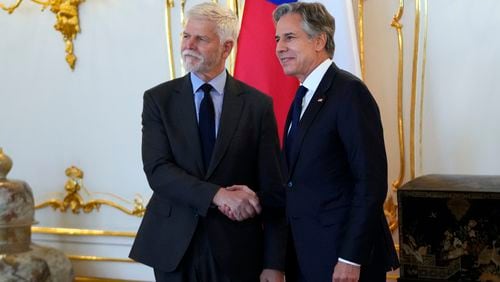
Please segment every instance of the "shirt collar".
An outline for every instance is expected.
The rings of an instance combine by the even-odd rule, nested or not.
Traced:
[[[328,58],[318,65],[304,81],[302,85],[308,89],[308,93],[315,93],[316,90],[323,77],[332,63],[332,60]]]
[[[207,82],[205,82],[197,76],[192,71],[190,74],[191,81],[193,89],[193,93],[196,93],[201,86],[205,83],[209,84],[214,88],[216,93],[220,95],[223,94],[224,90],[225,83],[227,78],[227,74],[226,70],[225,70],[211,80]]]

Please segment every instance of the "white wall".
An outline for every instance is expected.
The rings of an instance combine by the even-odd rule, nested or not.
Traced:
[[[423,53],[424,27],[425,20],[424,7],[425,1],[421,0],[419,56],[417,79],[417,101],[415,147],[416,164],[416,176],[434,173],[459,174],[500,174],[500,163],[496,160],[500,152],[500,132],[497,125],[500,118],[500,112],[496,109],[500,101],[499,89],[495,68],[500,62],[500,56],[498,52],[500,45],[500,3],[494,0],[482,1],[428,1],[428,37],[424,85],[423,122],[422,126],[423,130],[421,146],[418,138],[421,85],[421,70],[424,57]],[[390,24],[399,6],[399,1],[365,1],[365,21],[366,81],[378,102],[382,112],[389,163],[389,180],[395,180],[399,172],[399,149],[397,125],[397,91],[398,45],[396,31]],[[406,169],[405,182],[410,178],[409,169],[410,103],[415,16],[415,1],[405,1],[404,12],[402,20],[404,51],[403,115],[405,122]]]
[[[136,194],[141,194],[147,202],[151,193],[144,176],[140,156],[140,116],[142,109],[142,95],[144,90],[169,78],[165,38],[164,11],[164,1],[107,0],[103,1],[87,1],[80,5],[80,21],[81,31],[74,42],[74,52],[78,59],[75,70],[71,71],[65,61],[64,43],[61,34],[54,29],[55,17],[49,10],[41,12],[39,6],[30,1],[25,1],[11,16],[0,9],[0,146],[14,161],[14,166],[8,178],[25,180],[32,186],[37,204],[52,197],[62,198],[66,177],[63,170],[73,164],[85,171],[84,186],[92,192],[112,193],[131,201]],[[123,231],[136,231],[141,220],[107,207],[102,207],[100,211],[76,216],[57,212],[47,209],[37,211],[36,216],[40,226],[58,226]],[[103,238],[61,238],[34,234],[41,244],[56,244],[52,241],[65,240],[60,248],[72,254],[114,257],[126,257],[130,248],[131,239]],[[76,262],[75,267],[79,275],[152,280],[152,273],[144,267],[140,270],[138,264],[130,264],[118,272],[111,263],[105,263],[107,267],[87,267],[90,263]],[[108,198],[132,209],[131,204],[121,202],[106,195],[96,194],[92,198]],[[116,240],[121,240],[112,248],[106,246]]]
[[[423,174],[438,171],[444,173],[475,174],[500,174],[500,123],[500,93],[499,74],[496,69],[500,64],[500,2],[495,0],[481,1],[430,1],[429,10],[429,39],[426,92],[424,111]]]

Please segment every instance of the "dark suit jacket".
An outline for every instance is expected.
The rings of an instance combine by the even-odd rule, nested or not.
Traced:
[[[130,254],[131,258],[165,272],[174,271],[187,249],[200,218],[206,227],[214,257],[226,274],[237,281],[241,278],[258,277],[263,268],[284,269],[286,226],[284,210],[284,192],[279,166],[279,143],[271,98],[229,76],[226,82],[220,124],[212,158],[205,174],[204,170],[192,86],[189,75],[164,83],[146,91],[144,95],[142,151],[144,170],[153,193]],[[264,210],[260,216],[240,222],[231,221],[210,204],[219,187],[226,187],[235,184],[244,184],[257,192]]]
[[[383,205],[387,191],[387,166],[382,127],[378,108],[375,101],[366,87],[359,79],[332,64],[320,83],[300,121],[297,138],[292,149],[294,157],[289,161],[283,153],[282,169],[287,185],[287,213],[300,266],[308,281],[331,281],[331,276],[338,257],[363,265],[376,263],[386,270],[399,266],[392,239],[383,211]],[[285,129],[288,129],[291,117],[289,113]]]

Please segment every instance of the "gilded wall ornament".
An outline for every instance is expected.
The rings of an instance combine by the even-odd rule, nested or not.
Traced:
[[[45,1],[37,0],[30,0],[33,2],[42,5],[42,11],[49,7],[51,12],[53,12],[56,17],[56,23],[53,27],[62,34],[65,44],[66,60],[71,69],[74,70],[75,64],[77,59],[73,52],[74,48],[73,41],[78,33],[80,32],[79,17],[79,5],[86,0],[49,0]],[[0,3],[0,8],[6,11],[10,14],[14,12],[19,7],[23,0],[17,0],[13,5],[9,6]]]
[[[64,213],[69,209],[75,214],[79,214],[81,210],[86,213],[89,213],[95,210],[99,210],[102,205],[106,205],[119,210],[129,215],[140,217],[144,216],[145,209],[142,198],[138,195],[134,200],[133,209],[129,209],[112,201],[104,199],[93,199],[86,202],[80,193],[83,188],[89,195],[90,193],[83,187],[83,180],[84,172],[80,169],[74,166],[65,169],[65,173],[68,178],[64,187],[66,193],[63,199],[51,199],[35,206],[35,209],[41,209],[49,206]],[[110,194],[112,197],[128,202],[120,197]]]

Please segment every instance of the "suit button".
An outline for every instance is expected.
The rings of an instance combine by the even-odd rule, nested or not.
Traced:
[[[294,187],[293,186],[293,184],[290,180],[290,182],[288,182],[287,186],[290,188]]]
[[[196,218],[198,218],[198,214],[195,213],[194,216]]]

